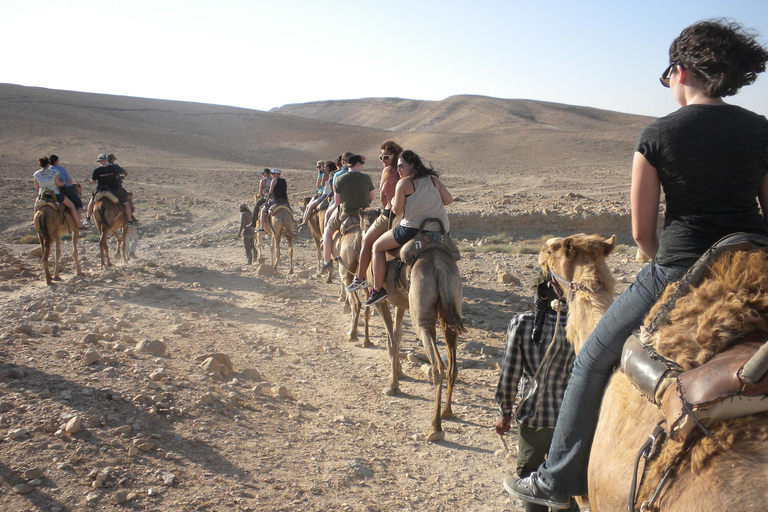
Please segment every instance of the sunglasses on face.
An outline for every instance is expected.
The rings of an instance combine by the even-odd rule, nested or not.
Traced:
[[[660,82],[664,87],[669,88],[670,86],[670,82],[671,74],[675,67],[678,63],[676,61],[672,61],[662,74],[660,78]]]
[[[385,162],[390,160],[392,156],[393,155],[380,155],[379,157],[382,162]]]
[[[404,162],[400,162],[397,164],[397,168],[402,168],[406,166],[407,164],[408,166],[408,164]]]

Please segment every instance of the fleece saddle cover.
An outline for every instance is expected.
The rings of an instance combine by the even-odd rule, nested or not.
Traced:
[[[107,190],[103,190],[98,192],[94,197],[94,202],[104,199],[108,199],[115,204],[118,204],[119,202],[118,198],[111,192]]]

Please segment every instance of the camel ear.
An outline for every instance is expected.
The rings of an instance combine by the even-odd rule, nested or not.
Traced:
[[[614,234],[608,239],[603,242],[603,247],[604,255],[607,256],[614,250],[616,241],[616,235]]]
[[[573,256],[575,253],[575,249],[574,242],[573,238],[569,237],[566,238],[562,240],[562,245],[563,249],[568,256]]]

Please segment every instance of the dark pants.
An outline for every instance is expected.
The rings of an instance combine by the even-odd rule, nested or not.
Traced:
[[[81,199],[75,190],[74,186],[64,186],[64,195],[71,200],[74,205],[76,209],[82,209],[83,205]]]
[[[554,432],[554,428],[543,428],[538,430],[530,429],[518,423],[518,444],[517,473],[520,478],[524,478],[536,471],[544,461],[549,450],[550,443]],[[548,512],[549,508],[545,506],[526,502],[524,504],[526,512]],[[567,510],[570,512],[578,512],[579,508],[575,500],[571,498],[571,506]]]
[[[261,207],[265,204],[267,198],[263,197],[256,202],[253,212],[253,225],[254,227],[257,223],[260,216],[260,211]]]

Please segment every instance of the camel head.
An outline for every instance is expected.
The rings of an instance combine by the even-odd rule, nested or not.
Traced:
[[[381,214],[381,210],[374,208],[364,208],[359,210],[360,224],[362,231],[365,232],[375,221],[379,216]]]
[[[304,211],[310,202],[311,202],[312,198],[312,197],[307,196],[309,197],[304,197],[300,202],[300,207],[302,212],[304,212]]]
[[[568,281],[573,281],[579,267],[590,266],[600,266],[615,247],[616,237],[615,235],[607,239],[599,235],[587,235],[582,233],[562,238],[551,238],[545,242],[539,254],[539,263],[545,271],[554,271]]]

